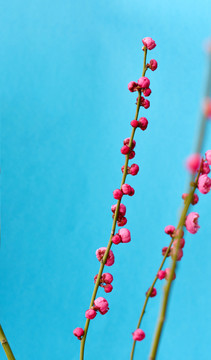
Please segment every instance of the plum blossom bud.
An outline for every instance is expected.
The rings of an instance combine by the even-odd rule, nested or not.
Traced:
[[[145,76],[141,77],[138,81],[138,85],[140,86],[140,88],[144,89],[149,88],[150,84],[150,80],[146,77]]]
[[[126,138],[125,140],[124,138],[123,144],[127,146],[129,146],[130,140],[130,138]],[[136,141],[134,140],[132,140],[132,144],[131,149],[134,149],[136,144]]]
[[[134,189],[128,184],[123,184],[122,186],[122,190],[123,194],[131,196],[135,195],[134,194]]]
[[[200,175],[198,181],[198,187],[199,191],[203,194],[207,194],[210,190],[211,186],[211,180],[205,173],[204,175]]]
[[[123,194],[121,190],[119,189],[117,189],[113,191],[113,195],[114,199],[120,200],[122,198]]]
[[[131,82],[130,81],[128,85],[128,89],[130,92],[134,92],[137,91],[138,87],[138,84],[136,82],[132,81]]]
[[[171,269],[170,268],[166,268],[165,271],[166,275],[165,273],[165,279],[168,280],[169,278]],[[176,274],[174,272],[173,279],[173,281],[176,277]]]
[[[121,242],[121,236],[120,238],[119,234],[117,234],[112,237],[112,242],[117,245],[118,244]]]
[[[124,204],[120,204],[119,209],[119,213],[122,217],[123,216],[126,214],[126,208]],[[115,204],[116,205],[112,205],[111,210],[114,214],[115,213],[117,205]]]
[[[198,195],[194,193],[193,196],[191,203],[193,205],[197,204],[199,200],[199,199]],[[190,194],[185,193],[182,195],[182,199],[185,201],[186,201],[189,195]]]
[[[183,230],[179,228],[180,229],[175,229],[175,231],[173,235],[174,238],[178,237],[177,238],[179,237],[182,238],[184,235],[184,231]]]
[[[174,235],[173,234],[175,230],[175,227],[173,225],[170,225],[166,226],[164,230],[166,234],[170,235]]]
[[[167,251],[168,247],[163,247],[162,250],[162,254],[164,257]],[[167,256],[168,258],[171,254],[171,248],[170,251],[169,251]]]
[[[136,120],[132,120],[130,124],[131,124],[131,126],[135,128],[139,127],[139,122]]]
[[[126,217],[122,217],[122,218],[117,220],[117,224],[119,227],[122,226],[126,225],[127,221]]]
[[[151,59],[149,64],[149,68],[153,71],[155,71],[157,69],[158,65],[157,61],[155,59]]]
[[[142,128],[140,129],[144,131],[147,127],[148,125],[148,121],[145,117],[141,117],[139,120],[139,127]]]
[[[205,154],[206,158],[208,164],[211,165],[211,150],[208,150],[208,152],[207,150]]]
[[[139,171],[139,166],[136,164],[132,164],[128,171],[128,173],[132,175],[132,176],[136,175]]]
[[[85,317],[89,319],[94,319],[97,314],[95,310],[91,309],[87,310],[85,313]]]
[[[121,153],[125,155],[126,155],[130,152],[130,148],[126,145],[124,145],[121,149]]]
[[[210,173],[210,168],[208,163],[203,161],[202,167],[201,170],[201,174],[206,174]]]
[[[198,230],[201,227],[198,224],[198,222],[199,214],[195,212],[192,212],[188,214],[186,218],[185,224],[186,228],[190,233],[195,234]]]
[[[73,330],[73,333],[80,341],[81,339],[84,334],[84,330],[81,328],[78,327]]]
[[[113,286],[110,284],[108,284],[104,286],[104,290],[106,293],[110,293],[113,289]]]
[[[131,150],[133,151],[130,151],[129,155],[129,159],[133,159],[135,156],[135,151]]]
[[[211,119],[211,98],[206,98],[204,101],[203,108],[204,116],[209,119]]]
[[[157,291],[156,288],[153,287],[151,291],[149,296],[151,297],[155,297],[157,295]],[[150,291],[150,287],[146,293],[147,296],[149,291]]]
[[[177,255],[177,259],[175,260],[180,261],[183,256],[183,250],[182,249],[178,249]],[[173,260],[176,251],[176,247],[172,247],[171,250],[171,256]]]
[[[143,330],[139,329],[136,329],[133,333],[132,332],[133,340],[138,341],[140,341],[144,339],[145,338],[145,334]]]
[[[143,90],[143,95],[147,97],[150,96],[151,92],[151,89],[149,88]]]
[[[154,40],[150,37],[144,37],[146,38],[142,39],[142,43],[145,45],[148,50],[151,50],[156,47],[156,44]]]
[[[184,247],[185,243],[185,242],[184,238],[181,238],[180,240],[180,244],[179,248],[183,249],[182,248]],[[173,247],[176,247],[177,245],[177,243],[178,239],[176,239],[173,243]]]
[[[164,279],[166,274],[165,270],[160,270],[157,274],[158,279],[160,280]]]
[[[108,312],[109,309],[107,300],[105,298],[101,297],[97,298],[94,302],[94,306],[96,310],[97,310],[103,315]]]
[[[113,281],[113,276],[109,273],[105,273],[102,275],[102,279],[104,283],[109,284]]]
[[[103,258],[107,248],[106,247],[102,247],[96,250],[96,256],[99,261],[102,261]],[[105,264],[106,266],[110,266],[114,264],[114,255],[112,251],[113,250],[109,250],[108,256]]]
[[[145,109],[149,108],[150,106],[150,101],[146,99],[145,100],[143,106]]]
[[[131,241],[131,235],[129,230],[125,228],[123,228],[119,230],[118,233],[121,238],[122,243],[127,243]]]
[[[122,173],[124,173],[124,164],[121,168]],[[130,169],[128,165],[127,170],[127,175],[129,173],[129,169]]]
[[[199,168],[201,161],[201,155],[197,153],[191,155],[187,158],[186,162],[186,166],[189,171],[194,174]]]

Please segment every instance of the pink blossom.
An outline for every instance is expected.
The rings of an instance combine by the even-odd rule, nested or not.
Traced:
[[[146,99],[145,100],[143,106],[145,109],[149,108],[150,106],[150,101]]]
[[[201,175],[200,174],[198,181],[198,187],[199,191],[203,194],[207,194],[210,190],[211,186],[211,179],[205,174]]]
[[[135,156],[135,151],[131,150],[129,154],[129,159],[133,159]]]
[[[138,85],[140,86],[140,88],[144,89],[149,88],[150,84],[150,80],[146,77],[145,76],[141,77],[138,81]]]
[[[80,341],[81,339],[84,334],[84,330],[81,328],[78,327],[73,330],[73,333]]]
[[[126,214],[126,208],[124,204],[120,204],[119,209],[119,213],[122,217],[123,216]],[[115,213],[117,205],[115,204],[116,205],[112,205],[111,210],[114,214]]]
[[[162,254],[164,257],[167,251],[168,247],[163,247],[162,250]],[[171,248],[167,256],[168,257],[169,257],[171,253]]]
[[[110,293],[113,289],[113,286],[110,284],[108,284],[104,286],[104,290],[106,293]]]
[[[207,150],[205,154],[206,158],[206,159],[209,165],[211,165],[211,150],[208,150],[208,152]]]
[[[204,115],[206,118],[211,119],[211,98],[206,98],[204,101],[203,107]]]
[[[151,89],[149,88],[143,90],[143,95],[147,97],[150,96],[151,92]]]
[[[166,226],[164,230],[166,234],[172,235],[174,233],[175,229],[176,228],[172,225],[167,225],[169,226]]]
[[[145,117],[141,117],[139,120],[139,127],[142,128],[140,129],[144,131],[147,127],[148,125],[148,121]]]
[[[123,144],[127,146],[129,146],[130,140],[130,138],[126,138],[125,140],[124,138]],[[132,144],[131,149],[134,149],[136,144],[136,141],[134,140],[132,140]]]
[[[105,298],[101,297],[97,298],[94,302],[94,306],[96,310],[97,310],[103,315],[108,312],[109,309],[107,300]]]
[[[102,261],[103,258],[107,248],[106,247],[102,247],[96,250],[96,256],[99,261]],[[113,250],[109,250],[108,256],[105,264],[106,266],[110,266],[114,264],[114,255],[112,251]]]
[[[85,317],[89,319],[94,319],[97,314],[95,310],[94,309],[90,309],[85,312]]]
[[[201,227],[198,224],[198,222],[199,214],[195,212],[192,212],[188,214],[186,218],[185,224],[186,228],[191,234],[195,234],[198,230]]]
[[[144,37],[146,38],[142,39],[142,43],[145,45],[148,50],[151,50],[156,47],[156,44],[154,40],[150,37]]]
[[[127,195],[131,195],[130,196],[134,194],[134,189],[128,184],[123,184],[121,189],[122,189],[123,194]]]
[[[126,217],[123,217],[119,219],[118,217],[117,225],[120,226],[118,227],[126,225],[127,221]]]
[[[166,268],[165,271],[166,275],[165,273],[165,279],[168,280],[169,278],[171,269],[170,268]],[[176,277],[176,274],[174,272],[173,279],[173,281]]]
[[[203,162],[201,170],[201,174],[206,174],[210,173],[210,168],[208,163],[204,161]]]
[[[124,168],[125,168],[124,164],[121,168],[122,173],[124,173]],[[127,175],[129,173],[129,169],[130,169],[128,165],[127,167]]]
[[[198,195],[194,193],[193,196],[191,203],[193,205],[197,204],[199,199]],[[182,198],[185,202],[186,200],[189,195],[190,194],[185,193],[182,195]]]
[[[156,288],[153,287],[149,296],[151,297],[155,297],[157,295],[157,291]],[[150,290],[150,287],[146,293],[146,296]]]
[[[132,127],[137,128],[139,126],[139,122],[136,120],[132,120],[130,124],[131,124]]]
[[[109,284],[113,281],[113,277],[112,274],[108,273],[104,273],[102,276],[103,282],[107,284]]]
[[[121,238],[119,234],[117,234],[112,237],[112,242],[117,245],[118,244],[121,242]]]
[[[130,148],[126,145],[124,145],[121,149],[121,153],[125,155],[126,155],[130,152]]]
[[[145,338],[145,334],[143,330],[139,329],[136,329],[133,333],[132,332],[133,340],[138,341],[140,341],[144,339]]]
[[[186,162],[186,166],[189,171],[194,174],[199,168],[201,161],[201,155],[197,153],[191,155],[187,158]]]
[[[166,274],[165,270],[160,270],[157,274],[158,279],[160,280],[164,279]]]
[[[155,71],[157,69],[158,65],[157,61],[155,59],[151,59],[150,61],[149,68],[153,71]]]
[[[130,242],[131,240],[131,235],[129,230],[125,228],[123,228],[119,230],[118,233],[121,238],[121,241],[124,243]]]
[[[136,82],[132,81],[130,82],[129,82],[128,87],[129,91],[132,92],[133,92],[137,91],[138,87],[138,84]]]
[[[139,166],[136,164],[132,164],[128,171],[128,173],[132,175],[132,176],[136,175],[139,171]]]
[[[119,189],[117,189],[113,191],[113,195],[114,199],[120,200],[122,198],[123,194],[123,192]]]

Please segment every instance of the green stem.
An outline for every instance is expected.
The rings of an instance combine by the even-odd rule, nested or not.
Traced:
[[[15,358],[13,354],[7,339],[1,326],[0,324],[0,341],[4,350],[8,360],[15,360]]]
[[[110,236],[106,251],[102,260],[100,267],[95,285],[92,296],[90,304],[90,308],[93,306],[99,286],[104,267],[109,253],[109,251],[112,245],[112,238],[114,235],[120,206],[121,200],[118,200],[115,212]],[[86,338],[89,326],[90,320],[91,319],[87,319],[85,324],[83,337],[81,341],[80,356],[80,360],[84,360],[84,350]],[[127,170],[129,159],[129,155],[128,153],[125,157],[125,161],[124,170],[123,174],[120,189],[125,182],[125,181],[127,174]],[[136,110],[135,119],[136,120],[138,119],[139,109],[140,109],[141,95],[141,91],[139,91]],[[144,49],[144,54],[143,69],[142,76],[144,76],[147,70],[146,65],[147,48],[145,46]],[[135,128],[133,128],[132,131],[130,139],[129,146],[131,149],[133,139],[135,134]]]

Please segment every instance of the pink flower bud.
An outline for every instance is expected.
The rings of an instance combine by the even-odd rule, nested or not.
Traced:
[[[121,168],[122,173],[124,173],[124,168],[125,168],[124,164]],[[127,175],[129,172],[129,165],[127,168]]]
[[[130,124],[131,124],[132,127],[137,128],[139,126],[139,122],[136,120],[132,120]]]
[[[165,278],[166,272],[162,270],[160,270],[157,274],[158,279],[161,280]]]
[[[184,238],[181,238],[180,241],[180,246],[179,246],[182,250],[183,246],[184,248],[185,242]],[[176,248],[178,239],[176,239],[175,241],[174,239],[173,246],[174,247]]]
[[[149,88],[143,90],[143,95],[147,97],[150,96],[151,92],[151,89]]]
[[[91,309],[87,310],[85,313],[85,317],[89,319],[94,319],[97,314],[95,310]]]
[[[208,150],[208,152],[207,150],[205,154],[206,158],[206,159],[209,165],[211,165],[211,150]]]
[[[121,153],[125,155],[126,155],[130,152],[130,148],[126,145],[124,145],[121,149]]]
[[[133,340],[138,341],[140,341],[144,339],[145,338],[145,334],[143,330],[139,329],[136,329],[133,333],[132,332]]]
[[[191,212],[191,214],[190,212],[186,218],[185,224],[186,228],[190,233],[195,234],[198,230],[201,227],[198,224],[198,222],[199,214],[195,212]]]
[[[197,204],[199,199],[197,194],[193,194],[193,197],[191,203],[193,205]],[[185,201],[186,201],[189,195],[190,194],[185,193],[182,195],[182,199]]]
[[[197,153],[195,154],[193,154],[188,157],[186,161],[186,166],[189,171],[194,174],[199,168],[201,161],[201,155]]]
[[[166,226],[164,230],[166,234],[171,235],[174,233],[175,229],[176,228],[172,225],[167,225],[169,226]]]
[[[121,238],[122,243],[127,243],[131,241],[131,235],[129,230],[125,228],[123,228],[119,230],[118,233]]]
[[[117,234],[112,237],[112,242],[117,245],[118,244],[121,242],[121,237]]]
[[[123,194],[128,195],[131,193],[131,186],[128,184],[123,184],[122,186],[122,190]]]
[[[133,196],[135,192],[134,188],[131,187],[131,191],[129,195],[128,193],[129,196]]]
[[[204,116],[209,119],[211,119],[211,98],[206,98],[204,101],[203,108]]]
[[[166,268],[165,273],[166,273],[165,278],[167,281],[169,278],[171,269],[170,268]],[[174,280],[176,278],[176,274],[174,272],[173,279]]]
[[[162,250],[162,254],[164,257],[167,251],[168,247],[163,247]],[[167,256],[168,258],[171,254],[171,248]]]
[[[200,175],[198,181],[198,187],[199,191],[203,194],[207,194],[210,190],[211,186],[211,180],[205,173],[204,175]]]
[[[81,338],[84,334],[84,330],[81,328],[78,327],[73,330],[73,334],[80,340],[81,340]]]
[[[157,295],[157,291],[156,288],[153,287],[149,296],[151,297],[155,297]],[[149,288],[146,293],[147,296],[148,294],[148,293],[150,290],[150,288]]]
[[[150,84],[150,80],[146,77],[144,76],[142,77],[138,80],[138,84],[142,89],[149,88]]]
[[[128,87],[128,88],[130,92],[134,92],[137,91],[138,85],[136,82],[133,81],[129,82]]]
[[[128,173],[132,175],[132,176],[136,175],[139,171],[139,166],[136,164],[132,164],[128,171]]]
[[[105,273],[102,275],[102,279],[104,283],[109,284],[113,281],[113,276],[109,273]]]
[[[129,159],[133,159],[135,156],[135,151],[131,150],[133,151],[130,151],[129,155]]]
[[[177,255],[177,261],[180,261],[183,256],[183,250],[181,249],[179,249]],[[171,249],[171,256],[173,260],[176,250],[176,248],[174,247],[172,248]]]
[[[184,231],[181,229],[175,229],[175,231],[173,235],[174,238],[178,237],[177,238],[179,237],[182,238],[184,235]]]
[[[99,261],[102,261],[103,258],[107,248],[106,247],[102,247],[96,250],[96,256]],[[113,250],[109,250],[108,256],[106,261],[105,265],[110,266],[114,264],[114,255],[112,251]]]
[[[201,170],[201,174],[206,174],[210,173],[210,168],[207,162],[203,161],[202,167]]]
[[[104,290],[106,293],[110,293],[113,289],[113,286],[110,284],[108,284],[104,286]]]
[[[130,138],[126,138],[125,140],[124,138],[123,144],[127,146],[129,146],[130,140]],[[136,144],[136,141],[134,140],[132,140],[132,144],[131,149],[134,149]]]
[[[126,225],[127,221],[126,217],[123,217],[117,221],[117,225],[120,226],[118,227]]]
[[[120,200],[122,198],[123,194],[121,190],[119,189],[117,189],[113,191],[113,195],[114,199]]]
[[[143,106],[145,109],[149,108],[150,106],[150,101],[146,99],[145,100]]]
[[[126,213],[126,208],[124,204],[120,204],[119,209],[119,215],[124,216]],[[114,214],[115,213],[117,205],[115,204],[116,205],[112,205],[111,210]]]
[[[95,309],[97,310],[103,315],[109,310],[108,303],[106,299],[102,297],[98,297],[100,298],[97,298],[94,302]]]
[[[142,39],[142,43],[145,45],[148,50],[151,50],[156,47],[156,44],[154,40],[150,37],[144,37],[146,38]]]
[[[142,128],[140,129],[144,131],[147,127],[148,125],[148,121],[145,117],[141,117],[139,120],[139,127]]]
[[[153,71],[155,71],[157,69],[158,65],[157,61],[155,59],[151,59],[150,61],[149,68]]]

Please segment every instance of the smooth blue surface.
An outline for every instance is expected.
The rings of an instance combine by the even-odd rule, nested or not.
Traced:
[[[158,45],[147,58],[157,58],[159,65],[158,71],[149,73],[152,91],[150,109],[140,112],[149,119],[149,126],[146,132],[136,131],[136,156],[133,162],[140,164],[140,173],[135,177],[128,177],[128,181],[136,190],[134,198],[125,197],[123,203],[127,205],[128,226],[132,235],[132,243],[113,247],[116,260],[113,268],[105,268],[114,275],[114,291],[106,296],[111,310],[104,316],[98,315],[91,323],[86,345],[86,360],[128,360],[132,342],[131,332],[135,330],[145,293],[162,261],[161,248],[167,245],[169,240],[162,229],[169,224],[176,224],[181,203],[181,194],[186,190],[187,176],[183,165],[184,160],[194,147],[206,74],[206,59],[203,49],[203,41],[211,35],[210,22],[211,5],[209,0],[198,2],[180,0],[174,3],[167,1],[70,1],[47,0],[21,1],[14,0],[2,3],[0,67],[1,71],[2,163],[2,230],[1,253],[0,318],[17,360],[42,360],[79,359],[79,342],[71,333],[76,326],[83,327],[85,322],[84,312],[89,307],[93,286],[93,276],[98,272],[99,264],[95,256],[96,249],[107,245],[112,223],[110,207],[113,203],[112,191],[120,186],[124,158],[120,153],[123,139],[131,134],[130,121],[134,118],[136,94],[131,94],[127,89],[128,82],[141,76],[143,58],[141,39],[150,35]],[[211,231],[210,224],[210,194],[200,196],[200,202],[194,210],[200,213],[200,231],[195,235],[187,235],[183,258],[179,266],[157,359],[207,360],[210,353],[210,272],[209,268]],[[147,359],[160,305],[163,283],[157,283],[158,296],[150,301],[142,326],[147,338],[137,346],[135,359]],[[211,126],[209,122],[205,150],[211,147]],[[1,347],[0,360],[6,359]],[[101,288],[98,296],[105,295]]]

